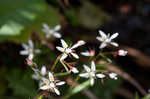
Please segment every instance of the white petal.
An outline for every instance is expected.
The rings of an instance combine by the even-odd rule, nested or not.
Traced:
[[[56,49],[62,52],[66,51],[65,50],[64,48],[57,46],[56,45]]]
[[[94,71],[96,70],[95,64],[93,60],[91,63],[91,70]]]
[[[79,44],[77,43],[75,44],[71,47],[71,49],[75,49],[75,48],[79,47]]]
[[[99,30],[99,32],[102,38],[107,38],[107,36],[103,31]]]
[[[32,60],[34,56],[33,52],[32,54],[31,52],[28,57],[29,60]]]
[[[55,93],[58,95],[60,95],[60,93],[58,89],[56,88],[54,88]]]
[[[61,61],[67,58],[68,55],[65,53],[64,52],[60,59]]]
[[[94,84],[94,78],[90,78],[90,83],[92,87]]]
[[[42,31],[46,33],[48,33],[50,29],[48,25],[44,23],[42,26],[43,26],[43,27]]]
[[[79,59],[79,56],[75,53],[71,53],[73,57],[76,57],[74,58]]]
[[[79,74],[79,76],[85,78],[89,78],[89,74],[87,73],[81,73],[83,74]]]
[[[86,56],[92,56],[89,54],[91,53],[87,51],[85,52],[81,52],[81,55]]]
[[[29,48],[28,45],[23,43],[22,46],[24,49],[28,49]]]
[[[30,47],[33,48],[34,48],[34,44],[33,44],[32,40],[29,40],[28,42]]]
[[[57,38],[61,38],[61,34],[57,32],[54,32],[53,35]]]
[[[40,49],[35,49],[35,53],[40,53],[41,52]]]
[[[59,31],[61,29],[61,25],[56,25],[54,29],[54,31]]]
[[[44,66],[43,65],[41,69],[41,73],[44,77],[46,74],[46,67]]]
[[[114,34],[110,37],[111,40],[115,38],[120,34],[116,33]]]
[[[84,69],[88,72],[90,72],[91,71],[89,67],[85,65],[83,65]]]
[[[103,43],[105,42],[101,43],[101,44],[99,48],[101,49],[106,47],[107,45],[107,43]]]
[[[97,36],[96,39],[102,42],[103,40],[101,37]]]
[[[97,74],[95,75],[99,78],[104,78],[106,76],[103,74]]]
[[[67,48],[68,46],[68,44],[62,39],[61,38],[61,43],[63,47],[63,48]]]
[[[65,84],[65,81],[62,81],[55,84],[58,86],[60,86]]]
[[[118,43],[112,42],[110,44],[116,47],[120,46],[117,44]]]
[[[28,55],[28,51],[27,50],[23,50],[19,52],[21,53],[19,54],[24,55]]]
[[[41,90],[45,90],[49,89],[49,86],[47,85],[42,86],[40,88]]]
[[[49,79],[50,81],[54,81],[54,78],[52,73],[50,71],[49,74]]]

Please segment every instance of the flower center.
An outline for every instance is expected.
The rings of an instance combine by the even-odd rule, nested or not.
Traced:
[[[95,77],[95,72],[89,72],[89,76],[91,77]]]
[[[66,48],[65,51],[67,54],[71,53],[73,51],[69,48]]]

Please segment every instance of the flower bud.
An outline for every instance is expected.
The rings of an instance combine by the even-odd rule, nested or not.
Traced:
[[[120,49],[122,50],[118,50],[117,54],[120,56],[126,56],[128,52],[124,50]]]
[[[81,40],[80,40],[76,43],[80,45],[78,46],[81,46],[85,44],[85,41]]]
[[[117,80],[118,78],[117,79],[117,74],[115,73],[110,73],[109,76],[111,79]]]
[[[30,66],[32,66],[34,64],[32,60],[28,59],[26,59],[26,63]]]
[[[74,73],[78,73],[80,72],[76,69],[78,68],[72,67],[71,67],[71,71]]]

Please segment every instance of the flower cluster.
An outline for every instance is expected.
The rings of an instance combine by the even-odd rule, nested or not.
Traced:
[[[32,78],[39,81],[39,89],[48,91],[49,92],[53,92],[57,94],[58,95],[60,95],[60,91],[58,90],[58,86],[66,84],[65,83],[65,81],[56,80],[56,77],[54,76],[60,75],[62,76],[71,74],[71,72],[75,73],[75,74],[79,73],[79,77],[84,78],[88,78],[90,81],[90,85],[92,86],[94,85],[94,81],[98,78],[100,79],[109,78],[116,80],[118,79],[117,74],[112,72],[108,73],[102,72],[95,63],[97,62],[97,57],[99,57],[99,55],[103,55],[104,59],[105,57],[101,51],[96,57],[95,50],[93,49],[88,51],[88,50],[81,52],[81,55],[88,57],[90,57],[91,66],[90,67],[84,64],[84,66],[83,64],[84,70],[80,73],[78,72],[80,72],[77,68],[74,63],[72,63],[66,62],[66,58],[69,56],[73,56],[75,59],[79,59],[79,55],[77,54],[75,49],[83,45],[85,45],[85,41],[81,40],[77,41],[74,45],[71,46],[66,43],[65,40],[61,39],[60,40],[62,47],[58,46],[55,48],[63,54],[60,54],[54,63],[50,68],[50,70],[48,70],[47,71],[46,66],[42,66],[41,69],[38,69],[38,65],[31,60],[34,58],[34,53],[40,53],[40,50],[38,49],[34,49],[34,45],[32,41],[30,39],[27,46],[27,44],[22,44],[22,45],[25,50],[20,51],[20,54],[23,55],[28,55],[28,57],[26,60],[27,64],[31,67],[34,72],[34,73],[32,76]],[[101,43],[99,47],[101,49],[103,49],[109,45],[114,45],[112,46],[118,47],[119,45],[115,42],[112,40],[114,39],[120,34],[116,33],[110,36],[110,34],[106,35],[103,31],[100,30],[99,32],[100,36],[98,36],[95,38],[101,42]],[[56,31],[58,31],[62,28],[61,27],[60,25],[55,26],[54,29],[50,29],[47,24],[43,24],[43,32],[46,34],[46,38],[53,36],[57,38],[61,38],[61,34]],[[56,67],[58,61],[63,65],[66,70],[66,72],[64,72],[54,73],[55,65]],[[121,49],[116,52],[115,53],[119,56],[123,56],[127,55],[127,51]],[[97,68],[99,69],[96,69]]]

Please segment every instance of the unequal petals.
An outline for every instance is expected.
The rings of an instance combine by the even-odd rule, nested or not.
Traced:
[[[115,38],[120,34],[116,33],[114,34],[110,37],[110,41],[111,40]]]
[[[64,52],[60,59],[60,61],[61,61],[67,58],[68,55],[65,53]]]
[[[61,34],[57,32],[54,32],[53,35],[57,38],[61,38]]]
[[[74,58],[79,59],[79,56],[75,53],[71,53],[73,57],[76,57]]]
[[[92,71],[91,70],[88,66],[84,65],[83,64],[84,69],[88,72]]]
[[[119,43],[114,42],[111,42],[110,44],[116,47],[120,46],[117,44]]]
[[[99,30],[99,32],[102,38],[107,38],[107,36],[103,31]]]
[[[93,86],[94,84],[94,78],[90,78],[90,85]]]
[[[65,84],[65,81],[62,81],[55,84],[58,86],[60,86]]]
[[[19,54],[24,55],[28,55],[28,51],[27,50],[23,50],[19,52],[21,53]]]
[[[99,48],[101,49],[104,48],[109,44],[113,45],[114,46],[118,47],[118,44],[114,42],[111,41],[116,38],[116,37],[120,34],[116,33],[111,36],[110,35],[110,34],[107,35],[102,31],[100,29],[99,34],[100,32],[100,37],[98,36],[95,38],[98,40],[101,42],[102,42]]]
[[[57,46],[56,45],[56,49],[60,51],[60,52],[64,52],[66,50],[64,48]]]
[[[61,25],[56,25],[54,29],[54,31],[59,31],[61,29]]]
[[[54,80],[54,79],[53,75],[50,71],[48,75],[49,76],[49,80],[53,82]]]
[[[94,61],[92,61],[91,64],[91,71],[95,71],[96,69]]]
[[[86,73],[79,74],[80,77],[89,78],[89,74],[87,73]]]
[[[103,41],[99,47],[101,49],[106,47],[107,45],[108,44],[104,42]]]
[[[99,78],[104,78],[106,76],[103,74],[97,74],[95,75]]]
[[[63,47],[63,48],[67,48],[68,46],[68,44],[62,39],[61,38],[61,43]]]
[[[58,89],[56,88],[54,88],[55,93],[58,95],[60,95],[60,93]]]

